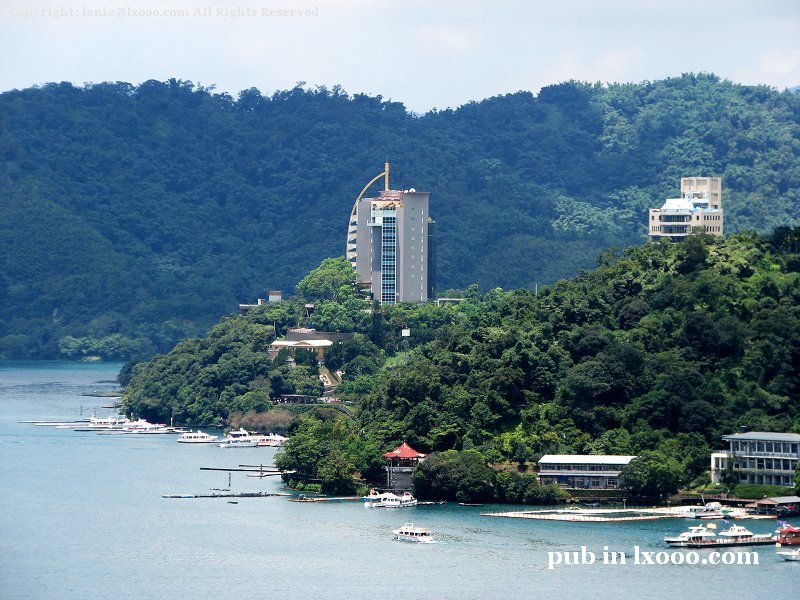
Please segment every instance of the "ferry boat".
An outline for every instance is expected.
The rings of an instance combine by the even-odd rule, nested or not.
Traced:
[[[281,435],[273,433],[267,434],[254,436],[256,437],[256,445],[260,447],[276,447],[280,446],[286,442],[288,438]]]
[[[151,423],[144,419],[139,419],[136,421],[128,423],[122,427],[122,432],[132,434],[159,434],[176,433],[175,427],[169,427],[164,424],[157,424]]]
[[[414,526],[413,523],[406,523],[401,527],[392,531],[393,535],[393,539],[403,541],[422,543],[433,543],[436,541],[433,536],[431,530],[424,528]]]
[[[704,525],[690,527],[689,530],[683,532],[676,536],[669,537],[665,537],[664,540],[668,545],[682,547],[689,546],[690,544],[702,542],[710,542],[716,539],[716,533],[710,528]]]
[[[403,493],[403,495],[399,496],[391,492],[386,492],[379,494],[371,491],[370,495],[363,498],[365,508],[399,508],[416,506],[419,502],[408,492]]]
[[[130,425],[131,421],[126,416],[118,416],[99,417],[92,415],[87,422],[74,423],[75,425],[67,423],[56,425],[56,428],[73,428],[76,424],[81,426],[74,431],[90,431],[113,430],[121,430]]]
[[[230,431],[222,441],[218,445],[220,448],[257,447],[257,439],[249,432],[242,428],[236,431]]]
[[[800,527],[795,527],[787,523],[783,523],[781,528],[777,532],[777,546],[800,546]]]
[[[208,434],[199,430],[195,432],[190,431],[180,434],[176,441],[180,443],[212,443],[217,441],[218,436]]]
[[[774,544],[778,538],[770,534],[754,534],[746,528],[740,525],[732,525],[729,529],[722,531],[717,535],[713,531],[709,533],[707,527],[705,533],[702,526],[693,528],[674,538],[664,538],[665,542],[673,546],[696,548]],[[685,539],[680,539],[683,535]]]

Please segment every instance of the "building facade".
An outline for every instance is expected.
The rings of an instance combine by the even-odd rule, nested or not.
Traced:
[[[795,471],[800,459],[800,434],[769,432],[748,432],[722,436],[729,446],[728,452],[715,452],[711,458],[711,478],[713,483],[720,483],[723,471],[731,464],[738,484],[760,484],[793,487]]]
[[[681,198],[667,199],[661,208],[654,208],[649,211],[649,228],[648,235],[651,240],[668,239],[674,241],[681,241],[693,233],[704,233],[721,236],[724,232],[724,215],[722,207],[722,190],[721,177],[683,177],[681,181]]]
[[[539,476],[542,484],[555,483],[563,487],[574,489],[619,489],[619,472],[636,456],[608,455],[545,455],[538,461],[539,467]]]
[[[388,190],[388,163],[385,171],[386,187],[377,197],[364,198],[360,195],[352,210],[348,230],[346,257],[358,273],[362,288],[370,291],[372,298],[386,304],[409,301],[414,302],[425,302],[434,295],[434,224],[429,214],[429,193],[413,190]]]

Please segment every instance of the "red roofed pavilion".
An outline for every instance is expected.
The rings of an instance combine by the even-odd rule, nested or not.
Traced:
[[[382,456],[387,459],[389,463],[386,468],[387,472],[387,485],[390,489],[399,490],[409,490],[412,486],[411,474],[417,466],[427,455],[415,450],[404,441],[400,446]]]
[[[427,454],[420,453],[415,450],[404,441],[402,444],[395,449],[383,455],[383,457],[390,460],[393,459],[405,459],[409,460],[414,459],[418,460],[424,458]]]

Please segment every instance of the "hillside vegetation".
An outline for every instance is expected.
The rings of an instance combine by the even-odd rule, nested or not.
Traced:
[[[528,290],[478,292],[473,285],[463,302],[445,307],[408,305],[372,307],[339,286],[343,259],[326,261],[298,286],[318,307],[310,319],[302,311],[303,298],[259,307],[246,316],[229,317],[214,327],[205,339],[185,341],[168,354],[126,372],[126,409],[153,419],[223,424],[235,413],[268,414],[274,407],[268,398],[309,387],[316,373],[313,361],[300,356],[296,370],[288,368],[285,353],[272,361],[265,352],[267,343],[287,326],[301,325],[356,333],[353,340],[335,346],[326,365],[346,373],[337,394],[350,405],[353,417],[321,407],[292,420],[292,441],[278,463],[327,482],[329,490],[347,491],[355,476],[380,477],[380,455],[404,440],[421,452],[441,452],[453,460],[444,466],[434,461],[455,482],[461,479],[452,473],[480,473],[487,463],[528,465],[546,453],[646,454],[651,463],[665,466],[684,484],[708,468],[709,452],[719,446],[721,436],[743,428],[800,432],[800,228],[781,228],[767,236],[744,232],[725,239],[696,236],[681,244],[652,243],[602,255],[599,267],[535,292]],[[450,489],[451,498],[552,499],[552,493],[508,473],[499,495],[478,482],[469,489]],[[408,326],[411,338],[398,336]]]
[[[538,95],[522,92],[414,116],[399,102],[332,89],[301,87],[266,95],[250,88],[234,98],[183,81],[88,84],[82,87],[56,83],[0,94],[0,303],[0,357],[129,357],[168,352],[180,339],[201,333],[241,302],[254,301],[269,289],[293,290],[294,284],[325,257],[342,255],[349,208],[363,185],[390,159],[393,186],[431,191],[431,213],[438,222],[438,288],[526,288],[552,283],[591,267],[598,252],[613,244],[624,247],[644,241],[647,208],[677,194],[681,175],[722,176],[727,231],[771,231],[775,226],[800,224],[800,97],[761,86],[740,86],[711,75],[686,75],[661,81],[606,86],[569,82],[543,88]]]

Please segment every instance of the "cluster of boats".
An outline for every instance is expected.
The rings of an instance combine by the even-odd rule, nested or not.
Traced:
[[[35,426],[49,426],[60,429],[70,429],[81,432],[124,433],[128,434],[178,434],[184,432],[184,429],[165,425],[151,423],[144,419],[131,420],[124,416],[115,415],[104,417],[98,417],[93,414],[90,418],[71,422],[32,421]]]
[[[666,544],[676,547],[699,548],[709,548],[752,545],[775,545],[779,548],[790,547],[777,551],[778,555],[785,560],[800,561],[800,528],[785,523],[773,534],[755,534],[743,526],[735,524],[717,533],[715,524],[710,524],[694,526],[676,536],[670,536],[663,538]]]
[[[177,434],[179,443],[207,444],[214,443],[223,448],[250,447],[276,447],[282,445],[288,438],[275,433],[263,434],[249,432],[242,428],[230,432],[220,440],[218,435],[212,435],[200,430],[195,431],[187,430],[183,428],[151,423],[144,419],[130,420],[127,416],[115,415],[100,418],[92,414],[91,418],[68,422],[42,421],[29,421],[37,426],[49,426],[61,429],[71,429],[75,431],[84,432],[118,433],[123,434]]]

